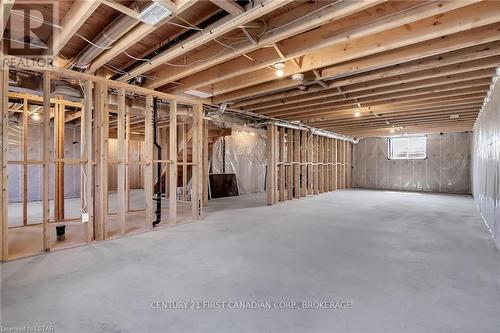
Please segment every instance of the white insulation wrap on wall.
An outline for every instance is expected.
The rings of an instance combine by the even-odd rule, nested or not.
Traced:
[[[212,161],[213,173],[224,173],[223,162],[223,139],[225,142],[225,173],[235,173],[237,179],[239,194],[265,192],[265,177],[267,160],[266,149],[266,133],[264,130],[249,128],[241,126],[231,126],[232,130],[232,135],[217,139],[213,149],[213,157]]]
[[[473,195],[481,213],[493,236],[498,247],[500,248],[500,199],[499,195],[500,177],[500,85],[497,81],[487,101],[474,126],[473,155]]]
[[[461,133],[437,134],[427,135],[427,158],[410,160],[389,160],[388,155],[388,138],[371,138],[361,139],[358,144],[354,145],[353,162],[353,187],[417,191],[453,193],[470,193],[470,149],[471,133],[463,132]]]

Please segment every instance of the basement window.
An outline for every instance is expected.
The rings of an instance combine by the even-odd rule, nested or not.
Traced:
[[[389,138],[388,141],[389,159],[393,160],[416,159],[423,159],[427,158],[427,153],[426,149],[427,143],[427,136],[411,136],[409,137],[401,137]]]

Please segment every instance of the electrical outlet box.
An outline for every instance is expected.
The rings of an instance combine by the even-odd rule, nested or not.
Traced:
[[[82,213],[81,219],[82,217],[82,222],[89,222],[89,213]]]

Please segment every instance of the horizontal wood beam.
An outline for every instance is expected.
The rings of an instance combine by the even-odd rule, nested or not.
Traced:
[[[479,65],[485,62],[496,61],[496,56],[500,56],[500,41],[497,41],[489,43],[481,44],[471,47],[405,63],[393,65],[370,71],[358,73],[353,69],[354,73],[334,80],[328,81],[329,87],[334,88],[359,83],[408,74],[417,72],[430,71],[435,68],[436,72],[442,72],[455,69],[459,72],[461,66],[472,66]],[[246,99],[231,105],[232,108],[239,108],[244,109],[249,106],[248,110],[261,105],[272,105],[278,101],[296,96],[307,95],[314,92],[325,90],[321,87],[309,87],[304,91],[297,89],[289,90],[260,97]],[[266,102],[271,102],[268,104],[263,104]]]
[[[339,91],[337,87],[320,90],[313,92],[263,103],[252,105],[242,110],[255,112],[259,110],[264,110],[278,107],[283,108],[292,108],[299,103],[311,104],[315,101],[323,101],[325,98],[332,97],[336,100],[348,99],[351,93],[367,90],[385,87],[394,87],[396,92],[412,88],[438,85],[442,83],[456,82],[479,78],[490,77],[494,76],[496,72],[496,68],[500,63],[500,55],[482,60],[478,60],[467,63],[452,65],[436,69],[396,76],[391,78],[375,80],[362,83],[345,86]]]
[[[422,115],[435,114],[437,113],[459,111],[472,109],[478,111],[482,103],[478,100],[465,103],[457,102],[457,104],[452,103],[449,105],[436,105],[418,106],[420,105],[406,107],[401,109],[397,108],[389,109],[385,111],[379,112],[372,110],[365,110],[361,112],[361,116],[355,117],[352,111],[350,112],[338,112],[329,118],[324,120],[320,120],[307,122],[307,125],[314,126],[323,126],[346,122],[359,121],[368,121],[374,119],[374,117],[387,117],[400,116],[409,114],[414,115]]]
[[[499,39],[500,32],[497,23],[500,19],[498,4],[493,2],[484,2],[452,11],[439,16],[426,19],[407,25],[373,35],[315,51],[303,57],[301,70],[304,72],[366,57],[363,61],[371,64],[363,70],[372,70],[382,67],[410,61],[483,43],[494,41]],[[214,95],[213,102],[218,103],[236,100],[253,95],[246,93],[244,88],[270,81],[277,80],[273,73],[263,76],[254,77],[250,73],[221,82],[210,87]],[[392,56],[381,57],[388,51],[406,47],[417,43],[421,43],[415,53],[416,44],[411,51],[402,48],[395,58],[396,51]],[[279,48],[286,49],[286,45],[281,44]],[[471,30],[477,27],[485,29]],[[450,43],[450,39],[454,39],[455,43]],[[460,35],[452,36],[462,32],[466,32]],[[264,93],[270,91],[262,91],[256,93]],[[330,56],[335,53],[335,57]]]
[[[103,0],[103,4],[118,11],[135,19],[139,19],[138,18],[139,13],[136,11],[119,3],[118,3],[113,0]]]
[[[209,1],[213,3],[224,10],[232,15],[236,15],[234,16],[240,15],[245,12],[245,9],[233,0],[211,0]]]
[[[113,44],[111,49],[106,50],[93,60],[91,65],[87,72],[89,73],[93,73],[121,53],[125,51],[134,44],[147,36],[163,25],[163,23],[171,19],[171,17],[169,17],[155,26],[152,26],[142,23],[135,27],[119,40]],[[172,15],[175,16],[180,14],[188,9],[195,4],[199,0],[189,0],[187,1],[182,1],[180,5],[175,7],[176,8]]]
[[[99,6],[102,2],[102,0],[83,0],[79,1],[75,1],[69,10],[64,16],[61,22],[62,30],[54,29],[54,33],[46,44],[48,45],[52,45],[52,49],[47,50],[47,52],[52,52],[51,56],[56,56],[75,34],[88,18]]]
[[[133,69],[126,74],[121,76],[118,80],[124,81],[152,70],[159,66],[203,45],[204,44],[237,28],[259,18],[264,15],[291,2],[293,0],[282,0],[278,1],[266,0],[260,0],[260,4],[253,6],[249,4],[247,10],[242,14],[235,17],[233,16],[225,17],[196,34],[166,50],[153,58],[148,63],[144,63]]]
[[[411,126],[406,126],[403,131],[398,131],[395,133],[390,133],[390,127],[375,129],[369,129],[343,130],[341,134],[348,135],[354,137],[360,138],[365,137],[382,137],[389,136],[400,135],[404,133],[409,134],[422,134],[445,133],[460,132],[467,131],[471,131],[473,123],[466,123],[464,124],[453,124],[441,125],[442,124],[435,125],[417,126],[413,125]]]
[[[226,62],[231,61],[231,68],[236,71],[235,75],[245,73],[248,66],[252,64],[256,68],[265,67],[276,58],[276,53],[270,48],[262,48],[263,46],[272,45],[281,40],[291,37],[322,25],[326,23],[368,9],[384,1],[365,1],[345,1],[329,4],[325,2],[307,2],[287,13],[271,19],[266,23],[268,32],[259,38],[256,44],[249,42],[239,44],[237,49],[230,50],[220,45],[215,45],[201,52],[187,54],[181,63],[176,64],[181,66],[165,66],[152,74],[156,79],[146,81],[146,86],[152,88],[158,88],[166,84],[194,74],[201,80],[205,80],[206,84],[216,77],[221,76],[229,64]],[[197,85],[187,82],[183,82],[184,88],[178,91],[173,91],[176,93],[188,90]],[[247,57],[238,57],[246,53],[255,61],[251,63]],[[326,4],[326,6],[320,8],[316,6]],[[315,15],[307,15],[312,11]],[[186,62],[190,66],[182,66]],[[395,7],[406,6],[399,4]]]
[[[294,114],[310,108],[320,109],[338,105],[360,103],[362,107],[364,102],[383,100],[394,97],[416,96],[429,93],[448,91],[454,89],[460,89],[488,85],[491,81],[492,73],[494,73],[494,68],[491,71],[483,70],[475,72],[468,77],[458,74],[457,77],[451,76],[429,81],[429,79],[398,85],[393,85],[385,87],[369,89],[350,93],[347,96],[347,100],[341,95],[302,102],[284,106],[255,111],[257,113],[263,113],[269,115],[285,115]]]
[[[381,99],[369,102],[364,101],[365,107],[370,107],[384,105],[401,105],[407,103],[417,103],[423,106],[434,103],[437,101],[451,97],[463,98],[467,98],[471,97],[476,98],[479,96],[484,98],[485,94],[489,89],[489,85],[479,86],[479,87],[460,89],[430,93],[408,97],[406,96],[401,97],[396,94],[392,95],[393,98]],[[318,118],[322,116],[331,115],[333,112],[349,108],[353,111],[356,106],[355,104],[352,105],[341,105],[336,107],[314,108],[309,108],[299,113],[288,115],[282,115],[274,116],[283,119],[304,121]]]

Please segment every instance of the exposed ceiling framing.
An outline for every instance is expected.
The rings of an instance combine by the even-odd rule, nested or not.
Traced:
[[[87,69],[87,73],[97,73],[121,81],[129,81],[142,75],[141,85],[168,93],[181,95],[194,90],[210,96],[206,101],[215,104],[227,102],[232,110],[295,121],[353,136],[389,135],[395,130],[406,133],[459,131],[471,129],[500,61],[500,2],[471,0],[449,1],[386,1],[382,0],[328,1],[255,0],[251,1],[217,0],[204,1],[188,0],[155,0],[173,13],[154,27],[139,21],[137,8],[132,0],[102,0],[98,1],[74,1],[69,8],[62,6],[59,34],[52,36],[56,53],[75,57],[89,44],[75,36],[82,34],[91,40],[123,14],[137,21],[129,31],[96,56]],[[283,76],[278,78],[274,64],[284,62]],[[291,79],[292,74],[303,73],[303,81]],[[4,7],[7,16],[10,8]]]

